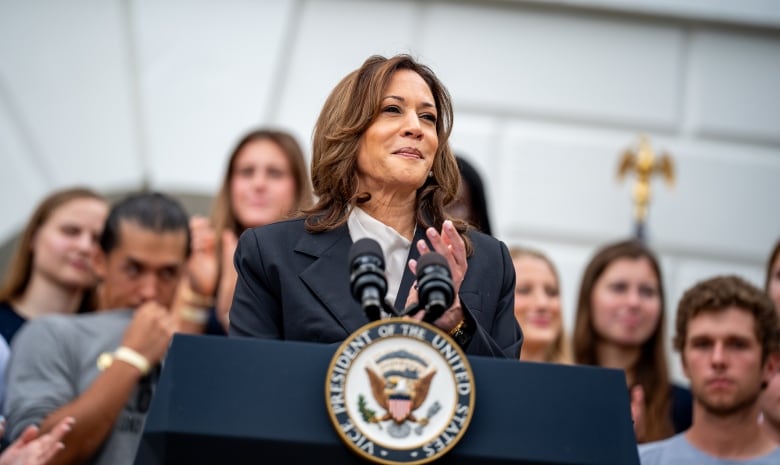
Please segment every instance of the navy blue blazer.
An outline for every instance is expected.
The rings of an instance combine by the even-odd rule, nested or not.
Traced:
[[[238,277],[231,309],[229,335],[329,343],[341,342],[350,334],[369,322],[360,305],[351,295],[348,256],[352,241],[346,225],[330,231],[314,234],[305,231],[303,218],[280,222],[248,230],[241,235],[234,259]],[[490,236],[477,232],[469,232],[475,251],[468,261],[468,268],[459,293],[467,325],[475,329],[474,335],[464,348],[467,354],[517,359],[522,342],[522,335],[513,312],[515,279],[514,267],[505,244]],[[406,267],[395,303],[402,308],[415,278]],[[423,229],[418,227],[414,242],[425,237]],[[420,255],[413,244],[408,258],[416,258]]]

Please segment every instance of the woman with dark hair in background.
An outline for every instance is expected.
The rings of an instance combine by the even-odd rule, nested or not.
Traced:
[[[646,442],[660,440],[687,429],[691,425],[692,399],[689,391],[670,382],[665,348],[665,308],[663,283],[660,266],[654,253],[641,242],[632,240],[610,244],[598,250],[585,269],[579,293],[573,340],[575,363],[621,369],[625,371],[630,392],[637,442]]]
[[[223,180],[212,210],[211,221],[202,217],[193,217],[190,224],[192,235],[192,254],[188,264],[188,276],[183,280],[175,308],[181,331],[224,334],[228,325],[228,316],[236,281],[236,272],[232,262],[238,238],[244,230],[272,223],[290,216],[296,212],[311,205],[311,186],[303,153],[296,139],[287,132],[271,129],[258,129],[248,133],[239,141],[229,158]]]
[[[461,186],[455,201],[446,207],[446,212],[454,217],[464,220],[485,234],[492,235],[487,200],[484,185],[481,177],[474,166],[461,156],[455,156],[461,179]]]
[[[96,306],[95,287],[98,281],[92,263],[98,250],[98,239],[108,212],[108,205],[103,197],[89,189],[78,187],[53,192],[42,200],[36,208],[28,221],[6,271],[3,284],[0,288],[0,333],[2,337],[0,351],[0,407],[5,396],[4,373],[12,341],[17,332],[28,320],[54,313],[74,313],[93,310]]]

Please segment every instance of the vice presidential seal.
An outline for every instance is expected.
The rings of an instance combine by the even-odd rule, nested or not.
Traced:
[[[338,349],[329,366],[325,386],[327,408],[331,420],[342,440],[358,454],[372,461],[385,464],[423,464],[438,458],[455,446],[467,429],[474,407],[474,385],[472,372],[464,353],[452,339],[439,329],[426,323],[400,319],[390,319],[369,323],[351,335]]]

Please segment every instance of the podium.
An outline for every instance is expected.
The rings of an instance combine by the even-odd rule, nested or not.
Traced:
[[[330,422],[324,400],[326,371],[337,346],[301,342],[185,335],[176,335],[169,350],[150,409],[135,461],[135,465],[222,464],[367,464],[344,445]],[[436,464],[559,464],[626,465],[639,464],[624,375],[620,370],[523,362],[470,356],[470,362],[475,380],[476,399],[471,424],[460,442]]]

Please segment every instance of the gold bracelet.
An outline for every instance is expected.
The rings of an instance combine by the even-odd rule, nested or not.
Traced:
[[[463,328],[465,324],[465,319],[462,319],[451,331],[450,329],[449,335],[453,337],[456,337],[460,335],[464,332]]]

